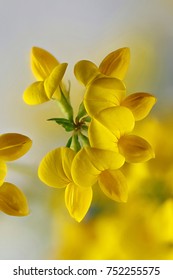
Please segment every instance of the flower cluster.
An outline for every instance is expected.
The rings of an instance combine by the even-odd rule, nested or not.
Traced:
[[[155,97],[149,93],[139,92],[126,96],[126,89],[123,81],[129,65],[130,57],[130,52],[128,48],[122,48],[112,52],[105,57],[98,67],[92,62],[85,60],[79,61],[74,67],[74,74],[78,81],[84,85],[84,96],[76,117],[74,117],[73,110],[70,99],[70,89],[66,86],[62,80],[64,76],[67,65],[67,63],[59,63],[57,59],[45,50],[34,46],[31,53],[31,64],[33,73],[38,81],[29,86],[24,92],[23,97],[25,102],[30,105],[36,105],[51,100],[55,100],[60,106],[65,116],[64,118],[53,118],[48,120],[54,121],[58,124],[63,126],[66,131],[71,132],[71,136],[66,145],[49,152],[42,160],[38,169],[39,179],[49,186],[57,188],[65,188],[65,204],[71,216],[79,222],[84,218],[91,204],[93,191],[92,187],[98,185],[106,196],[115,201],[120,202],[127,202],[128,190],[126,179],[121,169],[125,162],[132,163],[144,162],[154,157],[154,152],[150,144],[144,139],[137,135],[132,134],[135,126],[135,122],[144,119],[149,113],[156,101]]]
[[[21,190],[18,187],[11,183],[4,181],[7,174],[7,167],[6,162],[13,161],[23,156],[30,148],[33,142],[27,136],[16,133],[8,133],[0,135],[0,210],[9,215],[16,216],[24,216],[28,215],[29,211],[28,204],[25,196]]]

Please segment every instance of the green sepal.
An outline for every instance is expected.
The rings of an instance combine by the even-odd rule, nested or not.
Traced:
[[[65,130],[69,132],[69,131],[73,131],[75,127],[74,123],[71,121],[67,119],[63,118],[50,118],[52,119],[48,119],[48,121],[54,121],[58,124],[64,127]]]
[[[87,113],[83,103],[83,101],[82,101],[79,107],[78,114],[77,115],[77,119],[79,119],[86,115],[87,115]]]
[[[83,146],[90,146],[89,140],[88,137],[81,133],[79,134],[79,138]]]
[[[82,117],[82,121],[87,122],[91,122],[91,117],[87,116],[83,118]]]
[[[80,142],[79,141],[77,133],[76,135],[75,133],[72,137],[71,148],[76,152],[78,152],[81,148]]]
[[[70,148],[71,146],[72,141],[72,137],[70,137],[66,145],[66,147]]]

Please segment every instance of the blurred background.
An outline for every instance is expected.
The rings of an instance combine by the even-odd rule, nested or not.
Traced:
[[[22,189],[28,198],[31,214],[24,218],[11,217],[0,212],[0,259],[173,259],[173,115],[172,111],[173,103],[173,0],[167,0],[82,0],[64,1],[56,0],[32,0],[28,1],[18,0],[0,0],[0,35],[1,39],[0,50],[0,133],[15,132],[27,135],[33,140],[32,149],[24,156],[18,160],[8,164],[8,174],[6,180],[15,184]],[[40,161],[47,152],[66,143],[68,136],[62,128],[53,123],[47,122],[48,118],[62,116],[55,103],[51,102],[31,107],[25,104],[22,99],[23,92],[28,85],[35,81],[30,68],[30,51],[34,45],[45,49],[52,53],[61,62],[69,63],[66,76],[71,82],[71,99],[76,109],[82,98],[83,89],[74,78],[73,69],[75,63],[82,59],[87,59],[99,64],[104,57],[113,50],[123,47],[129,47],[131,51],[131,63],[125,80],[128,93],[142,91],[154,94],[157,98],[157,102],[150,115],[136,127],[137,132],[148,140],[155,147],[156,159],[144,164],[124,166],[124,171],[128,179],[129,187],[129,201],[125,204],[117,204],[107,199],[96,188],[91,210],[83,221],[79,224],[70,218],[64,204],[64,191],[52,189],[40,182],[37,176],[37,168]]]

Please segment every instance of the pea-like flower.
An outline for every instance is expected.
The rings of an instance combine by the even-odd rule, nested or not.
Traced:
[[[135,124],[135,120],[133,115],[131,111],[127,108],[122,106],[116,106],[118,107],[109,108],[102,111],[98,116],[99,121],[93,118],[89,127],[89,138],[91,146],[97,148],[102,149],[106,149],[112,151],[118,152],[124,156],[126,161],[132,163],[144,162],[154,157],[154,152],[150,144],[143,138],[136,135],[130,134],[133,130]]]
[[[79,187],[74,181],[71,174],[71,168],[73,160],[76,154],[72,149],[65,147],[61,147],[49,152],[42,160],[39,166],[38,171],[38,175],[41,181],[51,187],[58,188],[65,188],[65,203],[68,210],[70,214],[73,218],[79,222],[83,219],[87,212],[90,206],[92,199],[92,187],[86,188],[82,188],[83,184]]]
[[[0,210],[9,215],[18,216],[23,216],[28,215],[29,211],[28,204],[25,196],[21,190],[13,184],[9,183],[10,182],[5,182],[5,178],[7,173],[7,167],[6,162],[11,161],[13,161],[23,156],[30,148],[32,144],[32,143],[31,139],[26,136],[20,134],[14,133],[8,133],[4,134],[1,134],[0,137]]]
[[[105,109],[112,108],[118,106],[123,106],[129,108],[132,112],[134,116],[136,121],[144,119],[149,113],[152,108],[156,102],[156,98],[152,95],[148,93],[143,92],[139,92],[131,94],[126,97],[126,91],[125,86],[122,81],[115,78],[108,77],[104,78],[103,77],[94,80],[87,88],[84,97],[84,104],[87,111],[90,116],[96,118],[101,111]]]
[[[61,82],[67,67],[67,63],[62,63],[60,64],[56,58],[51,54],[47,51],[41,48],[35,47],[33,47],[31,53],[31,66],[33,73],[37,80],[37,82],[35,82],[28,87],[24,92],[23,97],[24,101],[29,105],[35,105],[43,103],[48,101],[51,99],[61,100],[61,90],[60,88]]]
[[[123,80],[127,71],[129,65],[130,59],[130,52],[129,48],[125,47],[116,50],[108,54],[102,61],[98,67],[92,62],[88,60],[82,60],[77,63],[76,64],[74,68],[74,73],[78,81],[85,85],[86,86],[90,84],[94,79],[99,77],[106,76],[114,77],[118,79]]]

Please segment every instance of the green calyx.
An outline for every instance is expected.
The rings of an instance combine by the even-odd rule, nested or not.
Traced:
[[[88,116],[84,106],[83,101],[80,105],[79,108],[78,113],[75,119],[73,117],[73,109],[71,105],[69,96],[68,95],[68,99],[61,89],[61,98],[62,99],[58,100],[58,104],[61,110],[65,116],[64,118],[51,118],[47,120],[49,121],[53,121],[60,125],[64,128],[66,132],[72,132],[72,136],[68,139],[66,146],[67,147],[71,148],[75,151],[77,152],[84,146],[89,146],[89,140],[86,134],[87,134],[88,128],[88,124],[91,120],[92,119]]]

